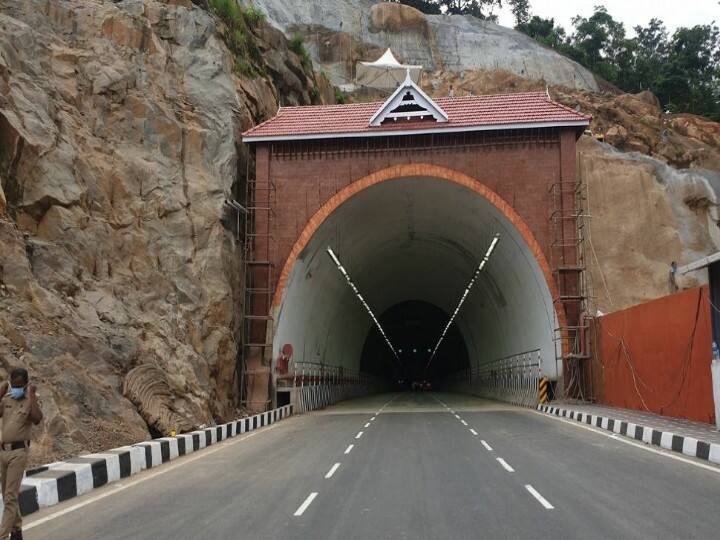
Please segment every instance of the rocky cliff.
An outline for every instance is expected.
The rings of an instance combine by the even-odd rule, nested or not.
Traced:
[[[459,73],[466,70],[504,70],[523,77],[546,80],[550,84],[595,91],[603,84],[590,72],[578,64],[539,44],[527,36],[508,28],[470,16],[448,15],[425,15],[413,8],[401,4],[363,0],[326,0],[291,2],[284,0],[245,0],[265,11],[270,22],[290,35],[298,33],[304,37],[315,62],[328,71],[334,84],[341,85],[352,81],[354,64],[359,60],[376,60],[388,46],[406,63],[423,65],[426,70]]]
[[[282,33],[259,20],[245,24],[242,46],[229,41],[232,23],[187,0],[127,0],[116,2],[93,0],[2,0],[0,12],[0,379],[11,365],[27,365],[37,382],[46,415],[31,454],[34,462],[141,440],[149,435],[206,424],[235,415],[235,366],[240,337],[238,308],[242,303],[242,277],[235,216],[223,205],[226,198],[237,197],[244,174],[246,156],[238,133],[275,113],[280,96],[285,103],[308,104],[322,99],[328,88],[289,47]]]

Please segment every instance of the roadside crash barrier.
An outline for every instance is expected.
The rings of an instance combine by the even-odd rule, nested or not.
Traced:
[[[447,389],[456,392],[464,393],[511,403],[516,405],[533,408],[537,407],[541,380],[547,380],[541,374],[541,356],[539,350],[532,350],[487,362],[473,368],[460,371],[451,376],[446,384]]]
[[[378,378],[358,372],[352,372],[339,366],[304,362],[298,362],[293,367],[293,371],[278,379],[278,390],[290,391],[297,414],[313,410],[321,409],[338,402],[386,390],[386,383]]]
[[[158,467],[165,463],[233,437],[274,423],[293,414],[292,404],[231,422],[169,437],[160,438],[50,464],[27,471],[22,482],[19,500],[21,515],[28,515],[44,507],[52,506],[102,486],[134,475],[144,470]]]

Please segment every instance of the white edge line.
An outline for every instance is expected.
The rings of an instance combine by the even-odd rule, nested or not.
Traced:
[[[516,471],[502,458],[498,457],[497,460],[502,466],[506,471],[511,472],[511,473]]]
[[[319,494],[316,492],[311,492],[305,500],[295,512],[294,516],[298,517],[303,515],[303,514],[317,496]]]
[[[160,468],[133,481],[125,483],[107,484],[107,490],[95,496],[44,517],[23,524],[23,529],[31,529],[63,516],[93,503],[114,495],[119,492],[127,489],[188,464],[220,451],[255,436],[271,430],[284,424],[273,424],[247,434],[239,438],[228,439],[221,444],[213,447],[209,447],[201,452],[197,452],[192,455],[187,455],[172,464],[168,464]]]
[[[328,479],[332,477],[339,467],[340,467],[341,463],[340,464],[339,462],[334,464],[325,476],[326,479]]]
[[[542,505],[545,509],[550,510],[554,509],[554,506],[547,501],[533,486],[528,484],[529,485],[525,485],[526,490]]]
[[[699,463],[695,461],[667,451],[662,451],[645,444],[639,444],[623,436],[597,428],[578,422],[538,411],[529,411],[540,416],[565,423],[569,425],[589,431],[599,435],[607,437],[628,445],[669,458],[673,459],[720,474],[720,467]]]
[[[350,444],[346,449],[344,453],[346,455],[350,453],[354,446],[353,444]]]
[[[485,440],[481,440],[481,444],[489,451],[493,451],[493,449]]]

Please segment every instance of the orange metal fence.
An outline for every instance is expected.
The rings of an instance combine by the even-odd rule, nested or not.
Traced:
[[[674,294],[601,317],[593,325],[594,353],[592,370],[594,387],[599,401],[608,405],[653,412],[674,417],[714,423],[714,409],[711,380],[711,308],[708,287],[699,287]]]

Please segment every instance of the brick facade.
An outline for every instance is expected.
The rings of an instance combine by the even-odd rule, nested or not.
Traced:
[[[363,148],[364,140],[352,140],[345,150],[340,142],[332,142],[330,147],[322,141],[298,143],[259,143],[256,154],[258,186],[271,179],[275,186],[274,214],[271,232],[274,242],[270,252],[277,279],[297,241],[314,216],[315,221],[325,217],[317,213],[336,195],[355,182],[362,182],[351,191],[355,192],[379,180],[371,176],[393,167],[403,176],[433,176],[432,167],[478,181],[478,193],[497,198],[496,206],[507,207],[520,218],[539,246],[548,267],[551,259],[551,234],[549,217],[551,211],[550,188],[555,182],[575,182],[575,130],[547,130],[524,138],[522,132],[514,137],[486,135],[477,141],[462,141],[462,136],[454,137],[443,144],[413,144],[409,140],[406,147],[380,149],[377,140],[372,148]],[[325,215],[333,209],[325,207]],[[344,201],[336,200],[335,207]]]
[[[577,133],[575,128],[547,128],[491,132],[436,135],[255,143],[258,199],[271,184],[273,214],[270,223],[270,239],[256,238],[255,252],[267,252],[274,269],[271,287],[275,289],[273,304],[278,306],[289,273],[296,258],[326,217],[351,196],[375,183],[396,178],[417,176],[432,177],[462,184],[489,200],[516,226],[534,252],[548,282],[562,326],[576,324],[578,310],[557,300],[569,288],[567,278],[562,285],[554,271],[559,266],[574,263],[574,253],[556,250],[557,231],[553,231],[550,216],[557,201],[552,201],[551,186],[561,183],[574,184],[576,177],[575,145]],[[266,301],[251,307],[254,314],[267,315],[271,308]],[[574,199],[560,195],[566,211],[574,204]],[[256,217],[256,230],[268,228],[262,217]],[[265,334],[265,328],[257,328],[257,335]],[[566,234],[574,235],[568,228]]]

